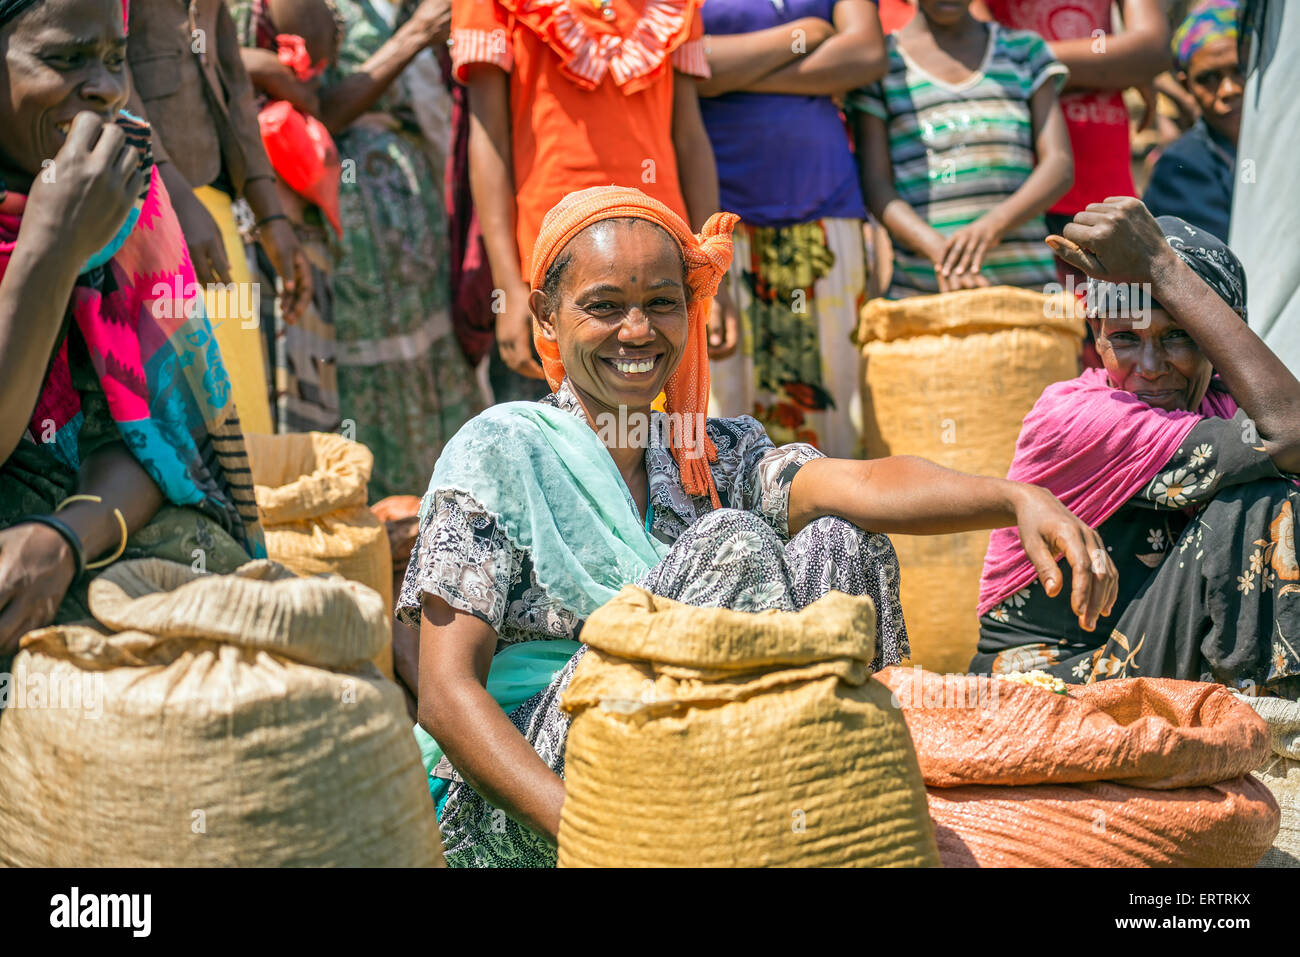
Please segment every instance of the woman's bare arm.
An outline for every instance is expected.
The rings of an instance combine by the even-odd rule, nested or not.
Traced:
[[[1091,36],[1050,42],[1052,53],[1071,70],[1066,90],[1120,90],[1148,84],[1159,74],[1170,68],[1172,60],[1168,23],[1160,0],[1123,0],[1124,32],[1096,37]]]
[[[1080,521],[1048,491],[1032,485],[957,472],[911,455],[871,460],[814,459],[803,466],[796,475],[789,492],[789,530],[792,535],[817,518],[837,515],[870,532],[934,535],[1017,525],[1025,549],[1049,597],[1057,594],[1063,583],[1054,555],[1064,554],[1072,570],[1071,606],[1084,630],[1093,630],[1099,615],[1107,615],[1117,595],[1117,573],[1097,532]]]
[[[425,595],[421,625],[418,723],[438,742],[457,771],[487,801],[531,829],[556,843],[564,797],[564,783],[543,761],[486,690],[486,681],[497,641],[497,632],[477,617],[451,608],[443,599]]]
[[[887,229],[893,241],[937,263],[942,254],[946,239],[901,198],[895,186],[886,125],[880,118],[859,109],[851,114],[862,189],[872,216]]]
[[[711,97],[734,91],[747,89],[752,83],[815,48],[833,33],[832,25],[818,18],[811,17],[748,33],[709,36],[707,56],[711,74],[709,78],[696,81],[700,97]]]
[[[867,0],[836,0],[832,16],[836,33],[813,50],[751,84],[745,89],[756,92],[825,96],[840,94],[880,79],[886,71],[887,59],[879,18],[875,5]]]

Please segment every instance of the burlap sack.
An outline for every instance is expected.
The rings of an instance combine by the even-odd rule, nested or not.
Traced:
[[[206,575],[156,559],[111,566],[90,586],[89,603],[104,629],[58,625],[24,637],[0,730],[0,864],[23,866],[436,866],[442,863],[441,845],[423,771],[399,691],[368,663],[388,635],[383,605],[373,590],[339,579],[303,579],[270,562],[254,562],[230,576]]]
[[[858,333],[863,355],[864,445],[868,458],[911,453],[968,473],[1004,477],[1009,469],[1022,421],[1048,384],[1076,376],[1084,325],[1081,309],[1067,293],[1051,296],[1012,287],[995,287],[899,300],[873,299],[863,308]],[[988,541],[987,530],[942,536],[891,536],[901,565],[901,600],[906,612],[913,661],[934,672],[964,671],[976,649],[978,584]]]
[[[373,454],[363,445],[332,433],[311,432],[280,435],[249,435],[246,439],[259,514],[265,533],[268,557],[304,576],[332,573],[368,585],[380,594],[392,615],[392,563],[387,534],[382,522],[367,509],[367,486],[373,465]],[[391,644],[386,643],[376,655],[375,664],[388,678],[393,676]]]
[[[1254,771],[1254,775],[1271,791],[1281,810],[1281,824],[1276,840],[1260,861],[1259,867],[1300,867],[1300,703],[1277,698],[1250,697],[1242,699],[1267,722],[1271,746],[1269,754]]]
[[[1123,679],[1070,688],[1068,696],[994,677],[941,675],[896,667],[883,670],[878,679],[891,689],[915,741],[943,866],[1190,866],[1245,867],[1255,865],[1278,833],[1279,811],[1268,791],[1248,774],[1269,747],[1264,722],[1222,686],[1169,679]]]
[[[590,646],[562,701],[573,717],[566,750],[566,796],[559,835],[560,866],[732,866],[935,865],[937,857],[917,762],[900,713],[890,705],[888,690],[870,677],[869,663],[874,653],[875,612],[870,600],[832,593],[799,613],[766,612],[755,614],[685,606],[630,585],[589,618],[582,635]]]
[[[1171,789],[1211,784],[1249,774],[1269,753],[1266,724],[1223,685],[1168,679],[1122,679],[1072,687],[1066,696],[998,678],[933,674],[917,668],[892,667],[883,670],[877,678],[891,689],[904,711],[927,786],[1060,784],[1089,781],[1114,781],[1148,789]]]
[[[1252,867],[1269,847],[1278,831],[1278,809],[1267,788],[1249,774],[1209,786],[1160,791],[1103,782],[1019,787],[974,786],[926,789],[943,867]]]

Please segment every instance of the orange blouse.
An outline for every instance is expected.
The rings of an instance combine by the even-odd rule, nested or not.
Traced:
[[[673,68],[697,77],[709,77],[699,7],[704,0],[608,0],[604,7],[596,0],[452,0],[452,61],[456,79],[464,81],[468,68],[479,63],[495,66],[509,73],[513,167],[517,208],[517,239],[523,276],[529,276],[529,260],[544,214],[569,192],[593,186],[616,185],[638,187],[689,220],[681,192],[672,138]]]

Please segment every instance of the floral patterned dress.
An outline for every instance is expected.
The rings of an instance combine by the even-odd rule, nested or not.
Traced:
[[[1037,581],[1007,598],[981,618],[981,642],[969,669],[980,674],[1040,669],[1071,682],[1091,682],[1103,678],[1153,676],[1215,681],[1293,696],[1300,690],[1300,571],[1294,551],[1298,485],[1275,468],[1244,410],[1230,420],[1210,417],[1197,424],[1156,477],[1098,529],[1119,572],[1119,594],[1111,616],[1100,619],[1095,632],[1084,632],[1068,605],[1070,571],[1062,560],[1064,586],[1059,597],[1050,599]]]
[[[910,653],[898,598],[898,565],[888,537],[866,532],[839,518],[815,520],[791,538],[788,526],[789,489],[800,467],[822,454],[807,444],[775,446],[755,419],[708,419],[706,427],[719,452],[711,468],[723,508],[714,510],[708,500],[686,494],[672,452],[658,440],[668,432],[655,422],[646,452],[653,534],[672,549],[637,582],[656,594],[703,607],[725,607],[748,611],[801,609],[831,590],[873,597],[878,617],[876,668],[897,662]],[[498,651],[507,644],[534,640],[579,638],[584,621],[539,585],[530,553],[514,544],[481,505],[464,492],[438,492],[414,547],[398,602],[399,617],[418,628],[425,593],[487,622],[498,635]],[[453,866],[554,866],[556,849],[542,838],[495,809],[467,785],[445,758],[433,774],[453,781],[440,820],[446,857]],[[582,655],[579,650],[548,688],[509,714],[512,721],[548,765],[562,777],[568,722],[557,703]],[[584,412],[567,380],[545,402],[582,418]]]

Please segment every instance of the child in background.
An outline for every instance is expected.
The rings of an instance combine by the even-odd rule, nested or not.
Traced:
[[[1238,0],[1203,0],[1195,5],[1172,39],[1178,79],[1195,99],[1201,116],[1194,125],[1165,150],[1155,167],[1143,201],[1155,216],[1173,214],[1227,242],[1232,203],[1237,142],[1240,131],[1245,80],[1238,62],[1236,21]]]
[[[1074,176],[1070,145],[1057,95],[1068,74],[1038,35],[980,22],[970,15],[970,0],[919,0],[919,14],[886,40],[890,68],[882,81],[851,93],[847,102],[853,122],[860,173],[868,208],[892,235],[895,253],[890,298],[996,285],[1040,288],[1056,279],[1053,255],[1044,242],[1049,232],[1042,214],[1068,189]]]

